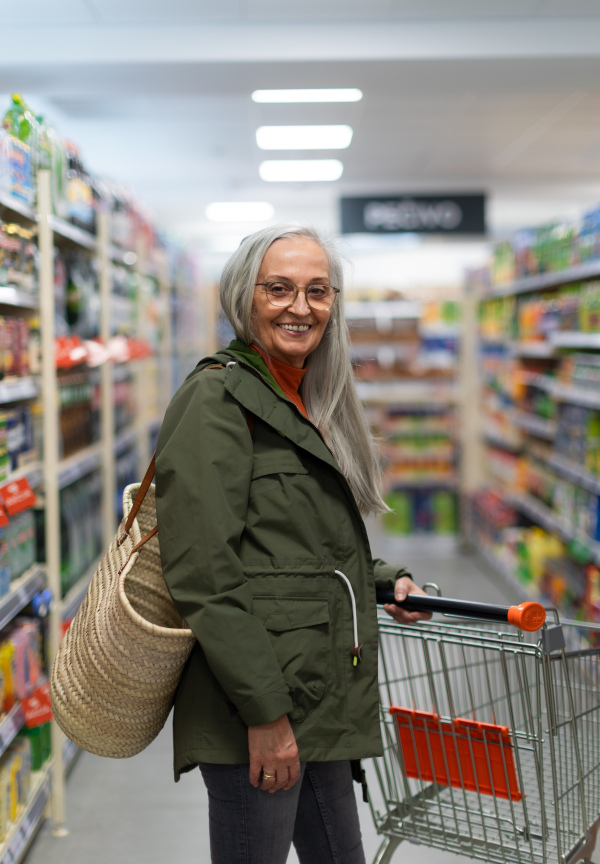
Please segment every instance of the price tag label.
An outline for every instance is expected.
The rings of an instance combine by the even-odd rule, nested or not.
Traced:
[[[50,698],[49,693],[49,683],[46,682],[35,690],[31,697],[22,700],[22,705],[26,724],[28,728],[34,728],[49,722],[52,720],[52,715]]]
[[[0,494],[7,512],[9,516],[13,516],[22,511],[34,506],[36,502],[36,498],[27,478],[23,477],[0,486]]]

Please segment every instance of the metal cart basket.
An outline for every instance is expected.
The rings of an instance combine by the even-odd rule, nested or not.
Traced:
[[[398,624],[382,611],[380,618],[380,684],[384,757],[374,760],[375,783],[370,782],[371,807],[377,830],[385,837],[373,864],[387,864],[402,840],[450,851],[488,862],[512,862],[573,864],[591,859],[600,820],[600,647],[570,650],[564,646],[577,643],[583,625],[556,621],[536,633],[524,633],[508,625],[472,622],[450,618],[411,625]],[[587,625],[589,644],[600,646],[600,629]]]

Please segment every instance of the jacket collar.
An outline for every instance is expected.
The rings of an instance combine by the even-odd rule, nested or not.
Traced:
[[[236,360],[236,366],[230,366],[225,381],[225,389],[248,411],[258,417],[296,445],[325,462],[336,470],[347,487],[347,481],[334,457],[315,426],[301,414],[280,388],[259,354],[240,341],[233,340],[227,348],[211,359],[221,359],[225,356]],[[354,497],[349,487],[346,488],[354,503]]]

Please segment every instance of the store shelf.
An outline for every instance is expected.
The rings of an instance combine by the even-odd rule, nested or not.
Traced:
[[[528,600],[535,600],[539,602],[540,598],[527,590],[527,588],[520,582],[507,564],[495,555],[486,547],[476,542],[475,549],[479,557],[487,564],[489,568],[505,582],[510,591],[514,592],[514,600],[521,602]]]
[[[525,358],[542,359],[553,357],[555,352],[554,345],[549,342],[542,340],[530,341],[518,341],[510,343],[510,351],[513,355]]]
[[[455,433],[451,430],[434,427],[421,426],[413,430],[408,429],[396,431],[392,430],[385,430],[387,440],[392,443],[397,440],[412,439],[416,438],[420,439],[433,437],[451,440],[455,439]]]
[[[96,443],[60,461],[58,468],[58,485],[61,490],[86,475],[100,466],[102,458],[102,443]]]
[[[137,261],[137,255],[133,251],[122,249],[119,247],[112,245],[109,250],[109,253],[111,260],[117,263],[129,266],[134,265]]]
[[[15,214],[25,218],[32,222],[36,220],[36,215],[33,209],[23,201],[7,193],[0,192],[0,208],[8,210]]]
[[[42,484],[44,480],[43,466],[41,462],[36,461],[26,465],[10,473],[5,483],[13,482],[21,478],[25,477],[33,489]]]
[[[119,433],[115,438],[115,454],[119,455],[136,444],[138,434],[137,427],[131,426]]]
[[[589,333],[573,331],[565,331],[563,332],[555,332],[551,334],[551,341],[553,346],[557,348],[581,348],[600,349],[600,333]]]
[[[28,400],[37,397],[39,392],[38,383],[34,377],[28,376],[27,377],[17,378],[13,380],[0,381],[0,404],[7,404],[12,402]]]
[[[408,489],[455,489],[457,485],[457,478],[422,478],[395,480],[391,480],[390,485],[391,491],[402,491]]]
[[[490,446],[505,450],[517,454],[521,452],[523,448],[521,444],[493,434],[485,433],[483,435],[484,442]]]
[[[359,398],[366,402],[373,402],[403,405],[415,405],[422,402],[424,406],[431,406],[438,407],[440,403],[453,404],[457,399],[456,389],[451,385],[409,381],[405,382],[394,381],[386,382],[357,382],[356,387]]]
[[[506,492],[506,500],[515,508],[548,531],[557,535],[565,542],[576,542],[586,550],[594,563],[600,564],[600,543],[595,541],[583,534],[572,529],[569,524],[556,514],[552,509],[540,502],[532,496],[524,493]]]
[[[497,286],[491,291],[486,293],[483,299],[533,292],[593,278],[600,276],[600,260],[594,260],[562,270],[527,276],[509,283]]]
[[[566,479],[587,490],[596,494],[600,495],[600,478],[588,471],[582,466],[558,454],[554,454],[539,460],[544,462],[547,466]]]
[[[344,308],[345,317],[350,320],[367,319],[391,320],[396,319],[418,319],[421,314],[421,304],[415,301],[403,300],[394,300],[390,301],[351,301],[346,303]]]
[[[0,723],[0,756],[5,752],[14,740],[16,736],[25,723],[25,716],[22,707],[20,703],[16,703],[13,707]]]
[[[535,416],[536,415],[521,411],[514,411],[510,417],[516,426],[537,437],[552,440],[556,437],[556,422]]]
[[[0,864],[20,864],[36,832],[44,818],[45,807],[51,793],[51,769],[49,765],[45,770],[38,772],[33,772],[31,776],[31,790],[29,801],[17,821],[10,830],[4,843],[0,844]]]
[[[51,227],[55,234],[83,248],[93,252],[97,251],[97,241],[94,235],[64,220],[51,215],[50,220]]]
[[[0,631],[31,601],[33,597],[46,586],[46,572],[44,564],[36,563],[20,577],[11,583],[11,589],[9,593],[0,598]]]
[[[556,385],[556,379],[549,375],[531,372],[522,372],[522,376],[524,383],[528,386],[532,386],[544,391],[552,393]]]
[[[596,390],[567,386],[555,383],[550,392],[553,397],[556,401],[568,403],[587,407],[600,409],[600,392]]]
[[[69,591],[61,603],[61,615],[62,621],[70,621],[74,617],[82,602],[87,592],[89,585],[98,566],[97,560],[88,570],[85,574]]]
[[[550,394],[555,401],[564,402],[594,408],[600,408],[600,393],[596,390],[591,388],[577,387],[559,383],[553,376],[537,373],[524,373],[524,381],[529,386],[533,386]]]
[[[12,285],[4,285],[0,287],[0,305],[13,307],[23,309],[37,309],[39,306],[39,300],[37,296]]]

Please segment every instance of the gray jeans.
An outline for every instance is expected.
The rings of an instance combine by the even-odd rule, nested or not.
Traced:
[[[300,780],[288,791],[281,790],[272,794],[251,786],[248,777],[248,765],[201,764],[200,769],[208,791],[211,858],[212,864],[285,864],[293,841],[301,864],[365,864],[350,762],[302,762]]]

